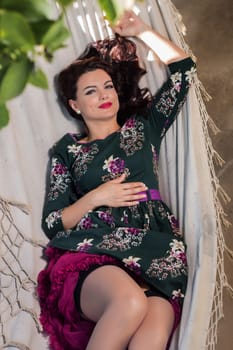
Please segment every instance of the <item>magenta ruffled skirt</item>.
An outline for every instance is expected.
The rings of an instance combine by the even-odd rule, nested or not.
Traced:
[[[49,340],[50,348],[54,350],[85,350],[92,332],[96,324],[81,317],[75,306],[74,291],[78,281],[80,272],[84,270],[88,270],[92,265],[103,265],[107,264],[120,265],[119,261],[109,256],[103,255],[95,255],[78,252],[66,251],[51,247],[48,247],[45,253],[49,260],[47,267],[38,274],[38,283],[37,292],[41,309],[40,320],[44,332],[49,335]],[[180,319],[181,309],[179,305],[171,301],[175,314],[174,331],[178,324]]]

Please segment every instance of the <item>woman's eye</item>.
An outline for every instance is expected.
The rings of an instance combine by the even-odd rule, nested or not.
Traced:
[[[90,95],[96,92],[95,91],[94,89],[89,89],[91,90],[87,90],[85,94],[88,95]]]
[[[105,86],[106,89],[110,89],[114,88],[113,84],[109,84]]]

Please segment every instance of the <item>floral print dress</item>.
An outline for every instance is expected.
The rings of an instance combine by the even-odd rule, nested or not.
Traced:
[[[50,184],[43,214],[43,228],[50,241],[50,246],[78,254],[84,253],[88,256],[94,255],[111,257],[120,262],[124,268],[164,294],[170,299],[176,300],[182,304],[186,288],[187,276],[187,267],[184,242],[176,219],[170,210],[162,200],[150,200],[144,201],[135,206],[114,208],[104,206],[88,212],[74,228],[65,231],[61,221],[62,210],[96,187],[125,173],[129,182],[137,181],[144,182],[149,189],[158,189],[158,163],[160,146],[163,137],[179,112],[185,100],[195,69],[193,60],[189,57],[178,62],[169,64],[170,76],[158,93],[154,97],[147,112],[147,117],[136,115],[129,117],[121,128],[104,139],[83,143],[79,141],[83,136],[75,134],[67,134],[54,146],[51,164]]]

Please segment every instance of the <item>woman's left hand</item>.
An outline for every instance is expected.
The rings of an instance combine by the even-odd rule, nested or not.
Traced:
[[[121,17],[116,24],[117,25],[112,26],[113,31],[117,33],[122,36],[136,36],[150,28],[144,21],[142,21],[140,17],[136,15],[133,11],[125,11],[123,15]]]

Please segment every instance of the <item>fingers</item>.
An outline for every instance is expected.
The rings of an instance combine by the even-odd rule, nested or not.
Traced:
[[[148,189],[143,182],[125,182],[126,178],[127,178],[127,174],[123,174],[115,179],[107,182],[101,185],[94,191],[95,197],[95,201],[97,204],[97,206],[104,205],[115,207],[120,207],[137,205],[142,198],[147,198],[147,196],[144,192]]]
[[[138,16],[133,12],[135,11],[130,10],[126,10],[124,13],[124,18],[129,21],[134,21]]]
[[[127,21],[132,21],[136,18],[137,18],[136,14],[131,10],[125,10],[123,14],[119,19],[116,25],[118,25],[120,23],[129,22]]]
[[[115,183],[120,183],[124,182],[127,176],[124,172],[123,174],[122,174],[118,177],[115,179],[110,181],[110,182]]]
[[[121,200],[121,206],[131,206],[136,205],[139,203],[140,199],[146,199],[148,195],[144,192],[148,189],[144,183],[138,182],[132,182],[130,183],[125,183],[120,185],[121,187],[118,191],[118,195],[120,196]]]
[[[137,30],[137,22],[139,21],[138,16],[132,11],[128,10],[123,13],[123,14],[116,23],[116,24],[111,26],[113,30],[114,31],[119,34],[124,36],[125,35],[130,35],[128,36],[134,35]]]
[[[141,186],[139,191],[137,188],[129,189],[126,190],[125,189],[123,198],[124,198],[125,205],[133,205],[138,204],[140,199],[147,199],[147,195],[146,193],[142,193]],[[134,204],[129,204],[131,202]],[[145,189],[144,190],[145,192]]]
[[[124,25],[121,23],[118,24],[113,26],[112,24],[111,29],[116,33],[121,35],[123,30],[124,30]]]
[[[147,199],[147,195],[145,194],[129,194],[131,195],[123,196],[121,199],[117,204],[116,206],[120,207],[124,207],[138,205],[141,199]]]
[[[146,185],[142,182],[124,182],[128,176],[124,173],[117,178],[113,180],[110,180],[109,183],[117,184],[121,184],[122,182],[122,186],[121,189],[128,192],[126,194],[130,193],[133,194],[145,191],[148,189]]]
[[[123,190],[128,191],[133,194],[136,193],[144,191],[145,191],[149,188],[142,182],[127,182],[129,183],[124,183],[122,186]]]

